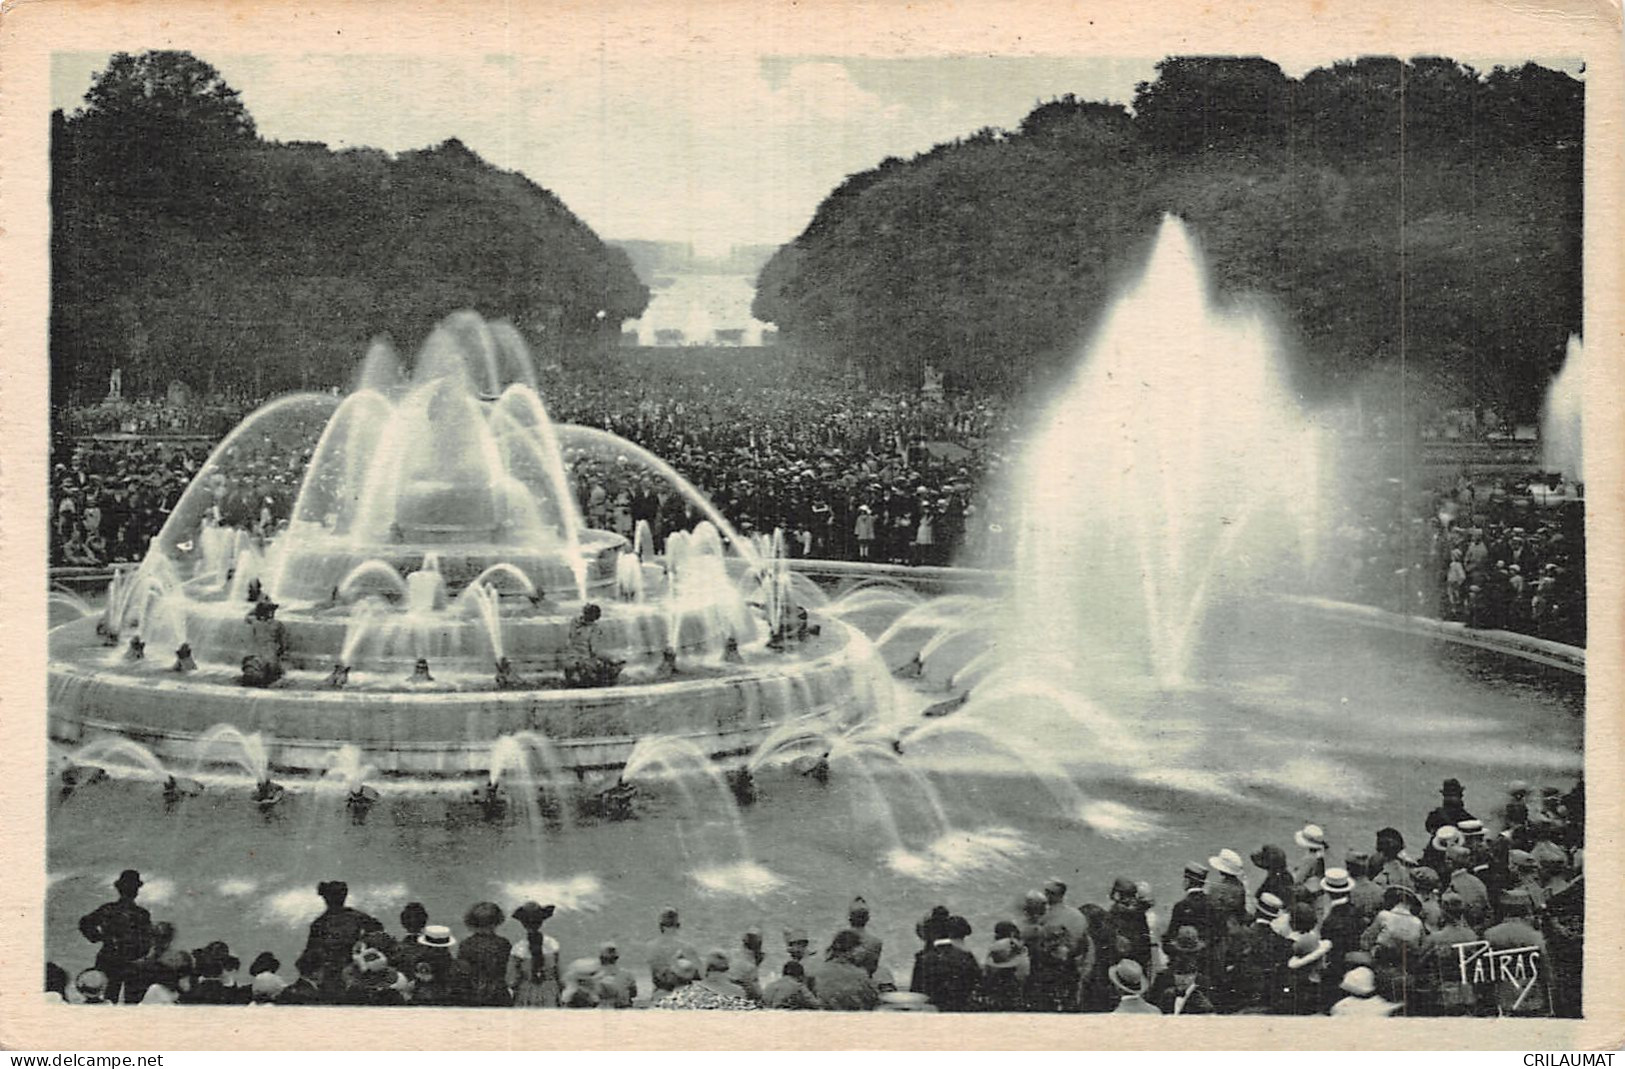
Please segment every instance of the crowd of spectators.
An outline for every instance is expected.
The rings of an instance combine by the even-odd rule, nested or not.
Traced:
[[[554,420],[604,430],[641,446],[685,476],[746,536],[783,530],[789,556],[909,564],[964,564],[1000,568],[1012,558],[1011,525],[998,496],[1000,476],[1021,442],[1011,409],[989,396],[953,395],[941,399],[874,389],[835,375],[816,383],[786,381],[772,364],[729,367],[665,362],[642,365],[633,373],[610,365],[551,372],[541,390]],[[1316,584],[1325,596],[1583,644],[1585,609],[1583,506],[1542,481],[1467,477],[1453,483],[1400,493],[1397,479],[1381,478],[1341,493]],[[139,559],[208,455],[214,439],[57,434],[53,451],[52,560],[56,565],[95,566]],[[658,546],[668,532],[691,528],[702,516],[648,464],[566,436],[566,459],[585,523],[631,536],[639,521],[648,521]],[[271,539],[287,521],[310,450],[281,448],[267,440],[241,442],[210,487],[216,520]],[[69,414],[58,431],[84,422]]]
[[[1326,558],[1331,569],[1324,582],[1332,595],[1402,612],[1461,622],[1470,627],[1504,629],[1584,646],[1586,606],[1584,509],[1581,500],[1564,494],[1561,484],[1499,478],[1474,481],[1463,475],[1451,486],[1425,490],[1406,500],[1397,480],[1376,481],[1342,495]]]
[[[1066,884],[1054,879],[1028,891],[1009,910],[984,908],[976,923],[940,904],[915,925],[918,948],[890,948],[870,929],[871,907],[858,897],[842,925],[815,940],[801,917],[787,918],[782,951],[758,929],[732,933],[702,952],[673,907],[659,910],[651,940],[636,949],[617,940],[568,951],[544,928],[555,907],[528,901],[507,912],[491,901],[469,906],[458,934],[416,902],[402,904],[398,929],[347,904],[347,884],[325,880],[315,890],[325,905],[289,964],[267,949],[247,963],[220,939],[183,951],[186,918],[156,922],[138,901],[142,877],[128,869],[114,883],[119,897],[82,918],[79,931],[100,950],[72,979],[58,964],[46,966],[47,998],[85,1003],[635,1008],[713,1010],[887,1010],[1402,1016],[1579,1016],[1584,915],[1584,792],[1517,783],[1483,820],[1469,812],[1461,783],[1450,778],[1423,822],[1419,849],[1390,827],[1336,855],[1322,826],[1309,824],[1291,834],[1296,860],[1274,842],[1250,852],[1252,871],[1229,847],[1183,867],[1181,894],[1160,915],[1151,885],[1124,874],[1110,881],[1106,903],[1070,903]]]

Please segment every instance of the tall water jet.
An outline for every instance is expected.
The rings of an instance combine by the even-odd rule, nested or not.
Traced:
[[[1579,336],[1570,335],[1564,365],[1549,387],[1543,406],[1541,429],[1542,469],[1547,472],[1561,473],[1568,482],[1583,482],[1582,419],[1585,380],[1584,347]]]
[[[1249,577],[1281,550],[1255,518],[1266,509],[1285,508],[1313,442],[1281,379],[1269,329],[1258,313],[1216,305],[1192,239],[1180,220],[1164,217],[1143,276],[1110,310],[1073,379],[1046,416],[1018,475],[1014,612],[1001,648],[1014,653],[1038,643],[1084,658],[1099,648],[1130,652],[1161,687],[1177,687],[1187,679],[1209,602],[1224,590],[1245,587]]]

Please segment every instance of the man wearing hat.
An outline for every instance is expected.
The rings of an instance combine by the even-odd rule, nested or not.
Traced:
[[[657,919],[659,935],[647,945],[647,960],[652,980],[657,991],[673,991],[681,984],[673,969],[675,962],[680,958],[697,964],[701,960],[699,952],[681,936],[681,926],[678,912],[675,908],[667,907],[661,911]]]
[[[1124,958],[1111,967],[1107,972],[1108,979],[1120,997],[1114,1012],[1128,1014],[1147,1014],[1162,1015],[1162,1010],[1145,1000],[1148,987],[1143,968],[1136,960]]]
[[[1440,898],[1441,922],[1438,928],[1424,937],[1415,989],[1417,997],[1416,1014],[1458,1016],[1472,1014],[1477,1002],[1474,985],[1461,979],[1458,944],[1477,942],[1480,935],[1468,921],[1465,900],[1458,894],[1448,890]]]
[[[1261,1010],[1265,1008],[1290,951],[1290,944],[1278,934],[1274,926],[1286,907],[1283,899],[1270,891],[1259,895],[1253,922],[1232,939],[1230,950],[1231,975],[1228,991],[1220,991],[1222,1007],[1230,1011]]]
[[[79,921],[79,930],[88,941],[101,944],[93,967],[107,977],[106,1002],[117,1003],[137,961],[147,954],[152,945],[152,925],[150,913],[135,902],[143,882],[137,870],[127,869],[112,884],[118,895],[117,900],[98,907]]]
[[[971,926],[963,917],[951,916],[944,927],[942,935],[916,955],[910,990],[927,996],[940,1012],[964,1012],[970,1009],[981,980],[981,970],[973,954],[964,948],[963,941],[971,935]],[[821,972],[814,990],[824,998],[823,976]]]
[[[1425,821],[1425,827],[1430,836],[1446,825],[1459,828],[1462,821],[1473,819],[1473,815],[1464,808],[1464,790],[1460,781],[1453,777],[1444,780],[1440,790],[1441,804],[1428,814]]]
[[[1191,861],[1184,865],[1182,876],[1184,891],[1182,897],[1171,906],[1168,926],[1162,936],[1164,944],[1172,940],[1181,928],[1188,926],[1194,928],[1203,940],[1211,944],[1214,936],[1212,908],[1204,888],[1209,876],[1208,867],[1199,862]]]
[[[1227,927],[1232,918],[1238,924],[1243,925],[1247,923],[1246,891],[1241,879],[1244,870],[1240,856],[1234,851],[1227,848],[1210,857],[1207,863],[1213,875],[1207,893],[1214,915],[1214,928]]]
[[[1451,846],[1445,853],[1448,878],[1444,885],[1447,890],[1456,894],[1464,901],[1465,915],[1475,926],[1487,923],[1490,913],[1490,902],[1487,884],[1474,872],[1475,864],[1472,850],[1465,846]]]
[[[1345,869],[1331,868],[1322,880],[1322,888],[1328,897],[1328,905],[1320,926],[1320,936],[1330,942],[1327,968],[1332,976],[1342,975],[1344,955],[1360,948],[1360,940],[1368,923],[1354,908],[1349,897],[1355,883]]]
[[[1526,971],[1520,975],[1504,967],[1496,970],[1494,997],[1502,1016],[1550,1016],[1549,989],[1559,980],[1552,975],[1553,961],[1547,952],[1546,941],[1533,922],[1536,906],[1528,891],[1515,887],[1501,896],[1499,903],[1502,921],[1486,930],[1483,937],[1493,951],[1506,951],[1533,948],[1530,954],[1520,956],[1522,960],[1532,960],[1536,963],[1533,977]]]
[[[1206,945],[1194,927],[1187,926],[1180,929],[1173,940],[1165,943],[1170,967],[1157,975],[1150,987],[1147,1000],[1167,1015],[1190,1015],[1217,1013],[1208,989],[1211,981],[1202,973],[1202,963],[1205,957]]]

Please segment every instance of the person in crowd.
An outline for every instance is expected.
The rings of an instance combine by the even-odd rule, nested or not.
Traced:
[[[1350,952],[1358,948],[1360,939],[1368,924],[1367,920],[1357,912],[1349,898],[1355,884],[1346,869],[1329,869],[1322,881],[1322,888],[1328,897],[1326,909],[1319,926],[1320,935],[1329,943],[1326,969],[1331,976],[1342,975],[1343,958]]]
[[[1283,983],[1272,1008],[1273,1013],[1298,1016],[1315,1015],[1325,1012],[1327,1004],[1323,984],[1323,976],[1328,970],[1328,958],[1333,948],[1332,940],[1307,932],[1295,936],[1281,976]]]
[[[50,1005],[69,1002],[67,990],[70,980],[66,969],[54,962],[45,962],[45,1003]]]
[[[342,971],[340,991],[335,1001],[341,1004],[359,1006],[400,1006],[406,1003],[406,978],[390,963],[389,954],[395,941],[382,929],[363,933],[353,948],[351,962]]]
[[[1369,967],[1359,966],[1347,971],[1339,986],[1346,996],[1333,1003],[1329,1011],[1331,1016],[1391,1016],[1400,1006],[1381,997],[1377,992],[1378,988],[1376,978]]]
[[[1426,866],[1419,866],[1412,873],[1416,888],[1417,904],[1414,910],[1422,923],[1424,931],[1435,931],[1442,924],[1442,909],[1439,902],[1441,883],[1440,876],[1433,868]]]
[[[140,1004],[144,1006],[177,1005],[184,1001],[193,981],[193,964],[191,955],[184,951],[171,949],[160,956],[153,972],[151,982]]]
[[[80,1005],[101,1005],[114,1004],[106,997],[109,979],[100,969],[90,968],[82,971],[74,980],[74,986]]]
[[[667,907],[660,912],[657,922],[659,934],[648,946],[647,961],[652,981],[657,992],[672,991],[677,985],[674,964],[678,959],[683,959],[695,965],[697,971],[700,956],[698,951],[682,937],[679,914],[675,908]]]
[[[1270,893],[1285,901],[1292,897],[1294,882],[1293,876],[1289,869],[1285,851],[1278,846],[1265,843],[1249,856],[1252,864],[1266,873],[1254,893],[1255,902],[1258,895]]]
[[[1477,1003],[1475,984],[1462,978],[1459,947],[1479,941],[1479,933],[1468,923],[1466,902],[1460,895],[1448,890],[1440,898],[1441,926],[1424,936],[1416,981],[1412,988],[1415,1011],[1421,1014],[1459,1016],[1474,1014]]]
[[[995,938],[988,951],[982,967],[982,974],[977,990],[976,1000],[978,1009],[993,1012],[1020,1012],[1026,1008],[1028,979],[1030,972],[1030,960],[1027,946],[1019,939],[1019,928],[1011,922],[1000,922],[995,930]]]
[[[597,1009],[603,1006],[602,990],[597,981],[599,963],[592,958],[577,958],[566,965],[562,972],[562,985],[559,998],[559,1007],[567,1009]]]
[[[825,960],[819,963],[808,978],[810,988],[825,1009],[852,1011],[873,1009],[879,1002],[879,992],[868,972],[853,959],[862,944],[850,929],[836,933],[826,953]]]
[[[1115,879],[1109,893],[1111,904],[1108,911],[1108,922],[1112,940],[1111,949],[1117,958],[1128,957],[1138,961],[1142,968],[1149,971],[1152,964],[1152,941],[1145,910],[1139,906],[1138,886],[1133,880],[1120,876]]]
[[[78,928],[87,941],[100,944],[93,967],[107,977],[105,999],[117,1004],[136,963],[148,953],[152,945],[152,922],[150,913],[136,902],[143,880],[135,869],[125,869],[112,884],[118,896],[115,901],[102,905],[80,919]]]
[[[148,952],[131,965],[122,1000],[127,1004],[137,1004],[143,999],[145,992],[159,969],[158,960],[173,947],[176,936],[176,926],[170,921],[154,921],[151,926],[151,943]]]
[[[810,938],[806,930],[801,928],[791,928],[784,931],[787,960],[807,964],[810,951]]]
[[[937,940],[916,955],[911,990],[926,995],[941,1012],[964,1012],[970,1009],[981,981],[981,970],[974,956],[964,946],[964,940],[972,934],[971,926],[963,917],[950,916]]]
[[[1294,840],[1304,853],[1293,870],[1294,896],[1317,900],[1320,894],[1320,881],[1326,870],[1326,856],[1329,846],[1326,834],[1319,824],[1308,823],[1294,835]],[[1283,903],[1290,903],[1294,899],[1282,896]]]
[[[1447,825],[1459,829],[1463,821],[1473,819],[1473,815],[1465,808],[1463,784],[1453,776],[1443,781],[1440,790],[1441,804],[1429,812],[1423,824],[1430,835],[1434,835],[1443,827]]]
[[[1209,876],[1209,870],[1206,865],[1193,861],[1185,864],[1182,874],[1183,894],[1170,908],[1168,926],[1163,935],[1164,944],[1172,939],[1182,927],[1194,927],[1203,940],[1211,945],[1214,925],[1211,907],[1205,889]]]
[[[848,928],[858,936],[860,949],[853,959],[873,976],[880,966],[884,945],[882,939],[871,931],[868,926],[871,918],[870,910],[864,898],[860,896],[855,898],[848,908]]]
[[[1165,1015],[1204,1015],[1217,1013],[1208,978],[1202,974],[1201,968],[1205,955],[1206,945],[1194,927],[1185,926],[1167,946],[1169,967],[1157,974],[1150,987],[1148,1000]]]
[[[599,948],[599,965],[594,975],[602,1006],[608,1008],[627,1009],[635,1005],[639,992],[637,977],[619,964],[619,951],[616,943],[605,943]],[[520,1004],[516,993],[516,1005]]]
[[[305,950],[305,954],[313,954],[323,963],[320,983],[327,992],[336,994],[341,972],[350,961],[353,948],[364,932],[383,931],[383,925],[373,917],[346,904],[349,892],[347,883],[340,880],[321,881],[315,889],[327,907],[310,925]]]
[[[1150,987],[1141,965],[1132,958],[1124,958],[1108,969],[1108,979],[1119,995],[1118,1003],[1112,1012],[1122,1014],[1162,1014],[1162,1010],[1145,999]]]
[[[759,970],[765,955],[760,930],[752,928],[742,933],[740,950],[730,957],[730,970],[727,978],[740,987],[750,999],[759,1003],[763,1000]]]
[[[1282,916],[1286,901],[1269,891],[1259,895],[1253,921],[1231,941],[1230,984],[1220,991],[1220,1008],[1225,1011],[1260,1012],[1266,1009],[1290,950],[1288,943],[1272,925]]]
[[[786,963],[779,977],[770,982],[764,990],[762,1002],[764,1009],[797,1010],[819,1010],[824,1006],[806,985],[805,971],[801,961],[793,960]]]
[[[511,1004],[512,997],[507,978],[514,943],[494,931],[506,920],[503,910],[493,902],[479,902],[470,907],[464,915],[464,924],[470,931],[457,950],[457,958],[466,968],[469,980],[471,1004],[482,1006],[502,1006]]]
[[[417,955],[420,935],[430,919],[426,907],[420,902],[413,901],[406,904],[400,912],[399,919],[402,929],[402,936],[394,942],[390,954],[390,965],[408,977],[412,975],[412,963]]]
[[[286,990],[288,985],[274,971],[258,973],[252,977],[250,988],[250,1006],[261,1007],[275,1005],[282,993]]]
[[[1216,938],[1223,935],[1219,930],[1221,923],[1227,927],[1231,918],[1244,923],[1247,918],[1247,899],[1246,890],[1241,880],[1244,871],[1240,857],[1236,852],[1227,848],[1208,859],[1208,865],[1212,873],[1212,878],[1207,890],[1208,899],[1214,912],[1213,926]]]
[[[1410,872],[1415,862],[1405,853],[1405,841],[1401,832],[1393,827],[1378,830],[1375,839],[1375,856],[1371,863],[1370,873],[1374,882],[1381,886],[1401,886],[1414,889],[1414,884]]]
[[[1504,893],[1498,903],[1501,921],[1485,930],[1483,938],[1493,952],[1526,951],[1514,958],[1515,964],[1496,968],[1492,998],[1501,1016],[1548,1016],[1551,1008],[1549,989],[1559,983],[1553,975],[1544,937],[1535,925],[1536,904],[1527,889],[1515,888]]]
[[[730,967],[728,955],[719,948],[707,952],[703,960],[704,973],[698,975],[687,959],[678,959],[683,967],[674,971],[680,981],[685,975],[695,976],[694,980],[675,989],[660,998],[655,1004],[657,1008],[670,1009],[744,1011],[760,1009],[759,1005],[747,997],[742,989],[726,978]]]
[[[1349,903],[1363,923],[1368,923],[1382,908],[1384,890],[1371,879],[1371,871],[1375,866],[1370,855],[1356,851],[1346,855],[1344,868],[1353,882],[1348,894]]]

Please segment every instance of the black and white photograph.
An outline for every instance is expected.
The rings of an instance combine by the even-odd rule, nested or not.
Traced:
[[[45,998],[116,1032],[163,1004],[208,1026],[275,1030],[282,1008],[441,1010],[508,1047],[545,1047],[559,1009],[797,1012],[798,1046],[845,1047],[867,1026],[818,1014],[882,1013],[940,1044],[1000,1013],[1112,1045],[1112,1015],[1227,1018],[1257,1047],[1271,1028],[1360,1016],[1366,1045],[1425,1043],[1424,1017],[1470,1046],[1503,1047],[1519,1021],[1573,1030],[1618,1006],[1587,968],[1587,851],[1619,825],[1585,818],[1598,698],[1587,689],[1588,633],[1618,637],[1617,598],[1597,594],[1586,550],[1618,567],[1618,527],[1588,523],[1588,504],[1618,481],[1586,447],[1619,337],[1599,330],[1589,181],[1599,58],[1579,37],[1525,35],[1433,48],[1286,37],[1051,50],[834,47],[743,27],[737,40],[695,30],[670,50],[617,44],[615,7],[566,47],[520,32],[394,48],[377,8],[367,37],[286,42],[172,33],[50,47],[35,129],[44,153],[38,347],[5,358],[39,380],[31,498],[6,497],[5,526],[38,537],[6,585],[40,587],[42,649],[6,734],[30,756],[41,855],[19,953],[42,966]],[[690,1018],[623,1026],[678,1047]],[[388,1031],[436,1028],[386,1013]]]

